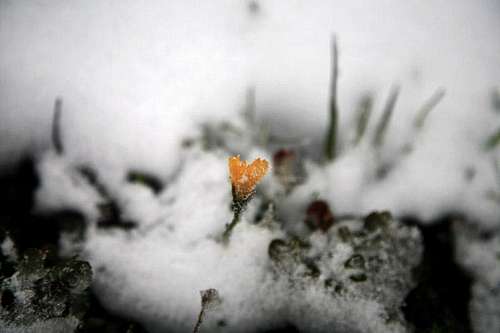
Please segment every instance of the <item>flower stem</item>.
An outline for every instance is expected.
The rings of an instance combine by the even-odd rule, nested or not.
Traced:
[[[241,215],[242,211],[242,206],[238,204],[233,203],[233,214],[234,212],[233,218],[230,224],[226,225],[226,228],[223,234],[223,240],[226,244],[228,241],[232,231],[235,226],[237,225],[240,220]]]

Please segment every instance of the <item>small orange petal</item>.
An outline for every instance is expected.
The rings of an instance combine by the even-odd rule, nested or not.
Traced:
[[[262,178],[267,172],[268,168],[268,162],[259,158],[255,160],[254,160],[248,169],[249,175],[254,181],[255,183],[259,182]]]
[[[239,156],[229,157],[229,169],[231,182],[239,199],[243,199],[249,195],[254,191],[256,185],[267,172],[269,165],[267,161],[259,158],[254,160],[249,166],[246,161],[241,161]]]

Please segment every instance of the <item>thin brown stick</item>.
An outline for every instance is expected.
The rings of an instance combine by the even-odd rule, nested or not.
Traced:
[[[203,305],[202,307],[199,314],[197,321],[193,330],[193,333],[198,333],[200,330],[201,324],[202,324],[205,312],[205,309]]]

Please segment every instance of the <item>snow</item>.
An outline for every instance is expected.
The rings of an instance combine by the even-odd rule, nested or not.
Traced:
[[[356,218],[338,222],[327,235],[306,230],[302,215],[306,205],[316,195],[331,202],[338,216],[359,211],[349,206],[352,202],[335,199],[334,192],[348,194],[353,179],[361,179],[350,198],[354,202],[362,202],[363,186],[372,186],[374,166],[355,168],[350,157],[366,157],[375,152],[361,145],[354,155],[346,154],[335,163],[323,166],[308,161],[306,169],[310,179],[293,190],[289,196],[281,192],[278,179],[269,175],[257,190],[257,195],[234,232],[228,245],[219,242],[225,224],[231,220],[229,205],[231,198],[227,167],[228,152],[220,149],[200,150],[198,146],[203,146],[203,139],[198,139],[191,148],[184,150],[180,157],[182,163],[176,175],[157,196],[147,187],[125,181],[125,174],[109,174],[109,178],[102,178],[107,172],[98,166],[97,172],[105,183],[106,191],[117,203],[127,217],[137,222],[137,228],[130,230],[99,228],[94,207],[104,199],[78,172],[79,164],[49,150],[40,160],[39,171],[42,183],[37,195],[40,211],[76,209],[86,214],[89,223],[84,238],[76,244],[74,235],[66,234],[61,241],[62,252],[69,256],[75,250],[92,263],[96,273],[93,287],[106,307],[123,315],[127,315],[142,323],[153,332],[166,330],[185,331],[192,326],[200,305],[198,291],[214,287],[223,297],[222,307],[209,315],[203,327],[209,331],[252,331],[282,326],[289,322],[305,332],[327,331],[333,327],[340,331],[404,332],[408,329],[403,321],[387,321],[400,307],[407,293],[414,285],[412,269],[418,265],[422,251],[418,230],[393,223],[388,230],[362,236],[363,223]],[[317,281],[300,278],[309,274],[308,267],[285,255],[282,263],[274,264],[270,249],[274,241],[291,235],[300,235],[309,239],[311,246],[305,257],[316,262],[321,276]],[[369,283],[358,285],[351,281],[353,274],[366,274],[345,265],[355,254],[378,261],[369,273]],[[273,219],[262,225],[253,224],[258,204],[273,197],[280,209],[279,215],[283,228]],[[322,285],[331,279],[343,287],[340,296],[332,297]],[[496,300],[479,296],[475,298],[479,305],[470,309],[483,315],[486,304],[496,304]],[[492,261],[465,260],[463,265],[472,267],[473,271],[481,271],[474,263],[496,267],[494,256]],[[340,236],[340,229],[346,227],[358,238],[347,244]],[[488,328],[497,327],[494,317],[483,319],[475,320]],[[264,150],[250,147],[245,156],[267,156]],[[323,188],[323,192],[309,193],[314,188]],[[344,188],[338,186],[338,181],[345,181]],[[473,243],[469,243],[461,249],[470,249]],[[480,279],[474,290],[482,287]],[[339,209],[341,203],[345,204],[345,211]],[[390,237],[381,243],[379,237]]]
[[[499,228],[500,205],[484,194],[498,189],[492,159],[500,157],[498,148],[488,153],[479,149],[487,136],[498,127],[498,114],[491,112],[490,93],[500,78],[500,46],[498,42],[500,6],[497,1],[405,1],[385,0],[376,2],[333,0],[260,1],[256,12],[251,12],[246,1],[214,0],[207,3],[193,0],[153,1],[141,4],[130,0],[82,1],[1,1],[0,7],[0,164],[9,166],[27,151],[37,156],[41,184],[36,196],[39,211],[80,210],[89,222],[83,244],[72,249],[68,240],[61,240],[68,253],[79,249],[96,269],[95,289],[107,307],[143,322],[153,331],[167,327],[180,332],[192,327],[200,307],[199,290],[217,288],[224,300],[222,308],[206,319],[207,330],[218,330],[217,321],[225,319],[228,332],[238,327],[259,328],[279,326],[296,317],[305,319],[292,324],[312,332],[335,324],[339,331],[405,331],[403,321],[387,324],[382,318],[389,298],[391,305],[400,302],[411,285],[404,267],[397,266],[408,287],[397,293],[389,283],[381,300],[364,290],[353,298],[334,300],[314,285],[296,289],[290,297],[287,282],[274,279],[267,249],[272,239],[307,232],[302,222],[305,207],[314,197],[328,201],[335,215],[361,216],[372,211],[389,209],[397,217],[413,215],[426,224],[449,212],[459,213],[486,231]],[[310,154],[304,162],[307,179],[287,196],[279,183],[268,175],[240,225],[236,226],[228,249],[215,240],[231,217],[226,157],[233,154],[270,159],[273,153],[255,145],[253,132],[243,127],[244,138],[228,129],[203,126],[223,120],[241,127],[236,115],[244,107],[247,88],[255,86],[258,129],[294,141]],[[340,156],[334,163],[322,164],[313,159],[326,132],[331,34],[337,37],[340,55],[339,62]],[[106,200],[77,169],[90,165],[121,208],[124,217],[137,223],[137,228],[127,232],[97,227],[98,205]],[[398,84],[401,90],[383,148],[375,150],[369,142],[391,86]],[[357,147],[351,147],[351,130],[359,97],[367,93],[374,95],[374,109],[365,139]],[[322,245],[336,252],[326,266],[342,278],[342,265],[352,248],[315,234],[310,236],[318,254]],[[270,198],[278,200],[277,214],[285,227],[265,229],[250,223],[260,203]],[[65,148],[64,156],[48,151],[54,98],[62,97],[62,135]],[[133,168],[156,174],[167,186],[158,196],[143,186],[125,181],[125,174]],[[411,127],[417,111],[439,87],[447,92],[419,133]],[[216,143],[222,138],[224,151],[184,150],[182,143],[209,131]],[[410,155],[400,151],[407,142],[414,143]],[[391,170],[380,178],[380,169],[390,165]],[[417,235],[395,234],[417,240]]]
[[[103,162],[110,161],[119,166],[138,165],[167,174],[175,169],[180,140],[190,134],[202,117],[217,117],[234,112],[244,91],[242,73],[245,69],[242,43],[236,30],[243,29],[244,4],[231,1],[218,1],[216,5],[194,1],[181,1],[155,2],[139,4],[133,1],[74,2],[42,1],[1,1],[0,45],[3,51],[0,62],[2,77],[0,92],[1,107],[2,159],[32,146],[46,146],[50,131],[49,127],[54,99],[59,96],[63,99],[63,127],[67,129],[65,139],[70,152],[87,160]],[[226,15],[219,15],[220,8],[225,8]],[[242,15],[230,15],[241,8]]]
[[[0,245],[0,250],[3,255],[8,258],[9,261],[14,262],[18,259],[17,257],[17,253],[15,245],[11,238],[7,236],[3,240]]]
[[[44,207],[44,211],[49,212],[55,212],[59,210],[66,209],[80,210],[90,216],[97,216],[96,205],[100,200],[97,191],[84,181],[76,170],[74,164],[51,151],[41,157],[37,166],[39,175],[40,173],[48,176],[41,178],[41,183],[40,190],[36,192],[36,200],[39,206]],[[72,191],[76,185],[81,189],[77,192]]]
[[[302,260],[281,251],[282,257],[272,257],[270,248],[276,239],[287,239],[290,235],[272,219],[266,223],[255,224],[256,204],[262,201],[273,186],[273,181],[263,182],[257,191],[257,196],[243,216],[243,221],[236,226],[228,244],[220,241],[226,223],[231,222],[231,190],[227,170],[228,153],[220,150],[203,151],[195,146],[183,152],[183,163],[177,175],[157,197],[145,189],[118,179],[107,184],[108,190],[127,214],[136,218],[137,228],[128,230],[98,227],[94,212],[85,210],[87,202],[83,200],[79,203],[88,223],[84,238],[74,243],[75,236],[67,232],[61,241],[62,253],[69,255],[76,250],[91,263],[95,274],[93,287],[102,302],[110,310],[137,320],[152,332],[170,331],[179,332],[191,329],[200,309],[199,291],[211,288],[218,290],[222,300],[221,305],[208,313],[203,325],[205,331],[252,331],[282,326],[291,323],[303,331],[326,331],[335,326],[339,332],[367,331],[380,332],[405,332],[407,328],[403,320],[387,321],[392,312],[398,313],[404,297],[414,284],[411,271],[419,263],[422,250],[419,233],[394,221],[384,232],[354,236],[353,243],[343,243],[337,235],[339,227],[349,228],[354,233],[363,229],[361,221],[353,221],[335,225],[328,234],[302,232],[303,237],[310,238],[311,248],[300,255]],[[74,181],[75,174],[71,172],[52,172],[63,163],[64,157],[55,158],[50,151],[39,170],[43,182],[37,198],[57,198],[47,201],[39,200],[41,211],[54,209],[50,202],[59,202],[60,208],[73,205],[72,201],[61,202],[60,198],[62,187],[53,186],[55,180],[73,187],[64,193],[73,193],[76,198],[87,194],[89,184],[82,181]],[[352,279],[352,274],[366,274],[362,268],[345,268],[345,264],[354,253],[370,258],[381,258],[367,264],[368,281],[359,287]],[[308,278],[311,269],[299,260],[316,261],[321,274],[317,279]],[[336,297],[324,285],[329,278],[342,289]],[[54,163],[54,168],[45,167]]]
[[[487,238],[478,234],[477,230],[472,230],[460,221],[457,221],[454,226],[456,237],[455,252],[456,260],[472,277],[474,281],[471,290],[472,297],[469,306],[471,321],[474,332],[483,333],[497,331],[500,327],[500,311],[498,307],[500,303],[500,236],[498,233],[491,235]]]
[[[341,133],[346,133],[361,94],[368,92],[375,96],[373,121],[380,113],[390,85],[398,83],[402,88],[388,133],[385,155],[394,156],[401,145],[412,139],[410,126],[417,110],[441,86],[447,94],[433,112],[418,139],[415,152],[386,180],[373,186],[364,186],[370,175],[366,168],[372,157],[352,152],[332,166],[331,177],[343,195],[335,194],[339,210],[367,211],[375,207],[399,210],[403,214],[415,214],[426,221],[461,206],[488,228],[497,226],[499,209],[496,203],[478,199],[496,177],[488,168],[489,156],[479,152],[479,147],[498,122],[491,111],[490,92],[498,83],[500,46],[495,40],[500,27],[498,2],[493,1],[467,2],[445,1],[433,2],[407,1],[403,4],[388,0],[372,5],[359,1],[292,1],[285,6],[279,1],[264,1],[253,15],[248,9],[248,3],[222,0],[204,4],[194,1],[149,2],[141,5],[131,1],[104,1],[92,5],[86,1],[41,1],[2,1],[0,15],[0,44],[3,50],[0,60],[1,159],[7,164],[27,150],[46,147],[50,132],[49,128],[54,100],[59,95],[63,100],[63,140],[72,158],[92,165],[105,164],[121,173],[126,168],[144,169],[165,177],[172,175],[178,167],[181,141],[196,134],[199,125],[207,120],[230,119],[243,107],[245,90],[252,85],[256,88],[257,113],[277,134],[285,137],[308,138],[314,143],[322,140],[327,114],[331,34],[336,33],[340,51],[339,101]],[[477,168],[478,179],[470,187],[462,182],[462,173],[469,167]],[[362,202],[353,199],[364,191]]]

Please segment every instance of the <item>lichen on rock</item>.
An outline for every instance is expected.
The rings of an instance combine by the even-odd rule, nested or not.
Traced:
[[[17,250],[11,246],[2,246],[1,267],[11,266],[10,273],[3,270],[0,281],[1,295],[0,326],[3,332],[74,332],[88,310],[88,291],[92,278],[92,270],[88,262],[75,259],[58,260],[49,249],[28,249],[18,256],[12,253]],[[8,234],[2,244],[13,244]]]

